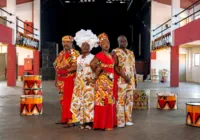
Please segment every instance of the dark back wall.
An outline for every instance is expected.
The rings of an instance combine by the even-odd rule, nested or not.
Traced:
[[[150,2],[148,2],[145,0],[140,0],[141,4],[139,9],[136,5],[136,1],[134,1],[131,7],[128,12],[128,15],[130,23],[131,24],[133,25],[133,48],[136,58],[136,60],[141,61],[146,61],[150,60],[150,17],[151,11],[150,6]],[[139,34],[141,34],[141,54],[139,54]]]
[[[55,42],[59,44],[60,50],[62,49],[61,44],[61,38],[65,35],[70,35],[75,36],[75,33],[81,29],[90,29],[97,35],[103,32],[107,33],[109,37],[111,44],[111,50],[117,47],[117,37],[122,34],[126,36],[129,41],[131,37],[130,32],[131,34],[127,13],[127,6],[124,4],[87,4],[70,4],[63,6],[60,2],[60,0],[56,1],[50,0],[45,3],[43,2],[41,6],[41,44],[44,44],[44,42]]]

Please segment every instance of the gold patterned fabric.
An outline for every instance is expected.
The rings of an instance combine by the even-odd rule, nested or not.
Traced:
[[[113,98],[113,81],[110,80],[106,74],[102,73],[98,78],[96,82],[95,100],[95,105],[101,106],[105,106],[106,102],[109,104],[113,104],[114,103]]]
[[[75,64],[76,64],[78,56],[80,55],[79,52],[73,49],[72,48],[69,52],[61,51],[57,57],[53,64],[55,68],[55,69],[68,68]],[[64,82],[65,78],[69,77],[67,76],[72,76],[74,74],[68,74],[68,75],[64,77],[58,77],[57,75],[57,80],[56,87],[57,87],[60,94],[63,94],[64,90]],[[61,95],[60,98],[60,103],[62,106],[63,99],[63,95]]]
[[[95,76],[90,67],[90,63],[91,61],[94,57],[94,55],[90,54],[84,59],[83,60],[82,56],[79,57],[77,63],[77,70],[76,75],[75,84],[72,97],[71,109],[70,109],[73,114],[81,124],[92,122],[93,122],[94,114],[94,97],[95,79],[94,81]]]
[[[114,77],[114,61],[112,58],[112,57],[107,56],[102,52],[101,52],[97,54],[96,55],[95,57],[100,60],[100,64],[103,70],[103,71],[97,78],[95,88],[95,100],[94,115],[94,119],[93,128],[96,129],[113,129],[115,122],[113,121],[117,120],[114,118],[115,110],[115,101],[113,95]]]
[[[62,36],[62,41],[71,42],[73,41],[73,37],[68,35],[67,35],[63,37]]]
[[[135,70],[135,58],[133,52],[129,51],[131,50],[126,49],[126,53],[121,49],[119,48],[117,48],[113,50],[117,56],[118,60],[118,66],[122,68],[122,70],[130,79],[130,84],[127,84],[124,79],[123,77],[119,76],[118,81],[118,93],[117,112],[117,124],[120,128],[121,127],[125,126],[126,123],[131,122],[132,122],[132,117],[133,99],[133,91],[135,88],[135,80],[134,76]]]
[[[100,46],[103,40],[108,40],[108,35],[106,33],[102,33],[98,35],[99,40],[99,44]]]

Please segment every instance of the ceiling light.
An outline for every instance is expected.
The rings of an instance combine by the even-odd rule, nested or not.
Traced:
[[[65,3],[70,3],[70,1],[66,0]]]
[[[107,1],[105,2],[107,3],[111,3],[113,2],[109,0]]]

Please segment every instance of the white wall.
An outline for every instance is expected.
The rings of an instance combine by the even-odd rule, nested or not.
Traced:
[[[172,15],[172,6],[170,5],[163,4],[155,1],[152,1],[151,20],[151,28],[152,30],[158,27],[170,19],[171,19]],[[166,30],[161,33],[163,34],[158,34],[158,35],[154,37],[152,36],[160,32],[166,28],[164,24],[161,29],[161,27],[156,30],[157,31],[152,32],[151,40],[154,40],[159,37],[169,32],[171,32],[171,28],[169,28]],[[179,16],[175,18],[175,22],[180,21],[180,20],[188,15],[188,11],[185,11]],[[174,15],[184,10],[185,9],[179,8],[174,8],[173,10],[175,13]],[[176,24],[178,25],[173,25],[173,30],[181,26],[180,25],[180,24]],[[172,21],[169,21],[169,22],[165,24],[168,24],[170,27]],[[182,27],[184,23],[184,21],[180,23]]]
[[[194,7],[194,11],[193,9],[188,10],[188,15],[194,14],[193,13],[194,12],[195,12],[199,10],[200,10],[200,5],[198,5]],[[195,19],[195,16],[199,16],[200,14],[200,12],[197,12],[196,15],[195,13],[193,17],[192,15],[189,19],[189,22],[194,20],[192,19]]]
[[[0,16],[7,16],[7,14],[1,10],[0,11]],[[5,7],[1,9],[7,10],[7,8]]]
[[[186,49],[188,50],[186,69],[186,80],[190,82],[193,82],[200,83],[200,66],[194,66],[194,54],[196,53],[200,53],[200,46],[196,47],[194,47]]]
[[[158,69],[158,71],[162,70],[163,69],[167,69],[169,72],[168,82],[169,80],[170,82],[170,69],[171,65],[170,67],[171,63],[170,65],[171,61],[170,63],[171,57],[170,59],[171,55],[171,49],[164,49],[166,50],[161,50],[156,52],[156,60],[151,60],[151,69]],[[188,49],[186,48],[180,48],[179,50],[179,54],[186,54],[187,61],[186,64],[186,81],[192,81],[187,79],[189,78],[187,77],[191,77],[189,75],[190,73],[188,65],[189,64],[188,57]],[[200,51],[200,48],[199,49]]]
[[[28,49],[20,47],[18,47],[17,46],[16,51],[18,55],[18,65],[24,65],[24,58],[33,58],[33,50]],[[0,53],[7,53],[7,46],[3,45],[1,45],[0,48]]]
[[[27,2],[29,3],[20,4],[16,6],[16,16],[20,19],[24,21],[32,22],[32,2]],[[19,26],[24,27],[24,23],[23,23],[19,21],[19,23],[18,21]],[[19,31],[23,33],[24,33],[24,30],[19,28],[18,29]]]
[[[30,2],[22,4],[16,5],[16,13],[12,13],[16,16],[22,20],[25,21],[27,20],[29,22],[34,22],[34,28],[38,29],[38,31],[34,30],[34,33],[38,35],[39,36],[35,36],[33,37],[40,40],[40,0],[35,0],[32,2]],[[10,17],[4,12],[3,13],[0,9],[0,16],[6,16]],[[24,23],[23,23],[19,21],[19,26],[23,27],[24,29]],[[24,30],[19,28],[18,29],[19,31],[23,33],[24,33]],[[9,11],[7,12],[10,12],[8,8],[6,7],[2,9]],[[32,15],[32,11],[34,11],[34,12]],[[35,16],[32,18],[33,14]],[[33,8],[34,6],[34,10]],[[32,21],[33,20],[35,21]]]
[[[151,28],[152,30],[156,28],[171,18],[171,6],[169,5],[164,4],[154,1],[152,1],[152,6],[151,10],[152,8],[151,15]],[[152,32],[152,35],[153,37],[153,34],[157,33],[161,31],[161,28],[160,28],[155,31],[157,32]],[[164,32],[165,33],[166,33],[170,31],[170,29]],[[152,36],[152,40],[153,40],[158,37],[153,38]]]
[[[179,48],[179,54],[186,54],[186,56],[188,52],[187,48]]]
[[[171,57],[170,59],[171,49],[164,49],[166,50],[161,50],[156,52],[156,60],[151,60],[151,69],[158,69],[158,71],[165,69],[167,69],[169,72],[168,82],[169,80],[170,82],[170,63]]]
[[[35,34],[36,34],[39,36],[35,36],[33,37],[39,40],[40,40],[40,0],[34,0],[34,22],[33,20],[34,24],[34,27],[38,29],[38,31],[35,30]]]
[[[5,45],[0,45],[0,53],[7,53],[7,46]]]
[[[16,50],[18,54],[18,65],[24,65],[24,58],[33,58],[33,50],[23,48],[19,47],[18,46]]]

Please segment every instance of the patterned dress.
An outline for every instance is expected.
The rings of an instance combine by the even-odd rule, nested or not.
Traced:
[[[72,94],[74,86],[74,80],[76,73],[74,72],[72,73],[68,73],[67,76],[57,76],[57,84],[56,84],[61,96],[60,97],[60,101],[62,108],[62,117],[61,119],[63,123],[70,122],[72,122],[72,115],[70,109]],[[68,52],[61,51],[57,57],[54,63],[54,66],[56,70],[59,70],[65,68],[69,68],[77,63],[77,59],[80,54],[79,53],[79,52],[73,49],[72,49]]]
[[[114,60],[103,54],[105,53],[101,52],[96,55],[96,58],[100,60],[100,64],[103,70],[103,71],[98,77],[96,81],[95,95],[95,99],[94,118],[94,123],[93,128],[96,129],[112,129],[114,126],[114,107],[115,101],[113,95],[114,69]]]
[[[132,116],[133,98],[133,91],[135,88],[135,80],[134,76],[135,70],[135,58],[134,54],[130,50],[126,49],[127,54],[121,49],[119,48],[117,48],[112,51],[117,55],[118,61],[118,66],[122,68],[122,70],[130,79],[130,84],[127,84],[124,79],[120,75],[117,82],[118,84],[118,93],[117,112],[117,126],[120,127],[124,127],[127,122],[132,122]]]
[[[93,122],[94,114],[94,94],[95,82],[94,80],[95,76],[91,69],[90,64],[91,61],[94,57],[94,55],[90,54],[83,58],[82,59],[82,55],[78,57],[77,64],[77,70],[76,75],[75,84],[72,97],[71,109],[70,109],[71,111],[80,123],[81,124],[92,122]]]

